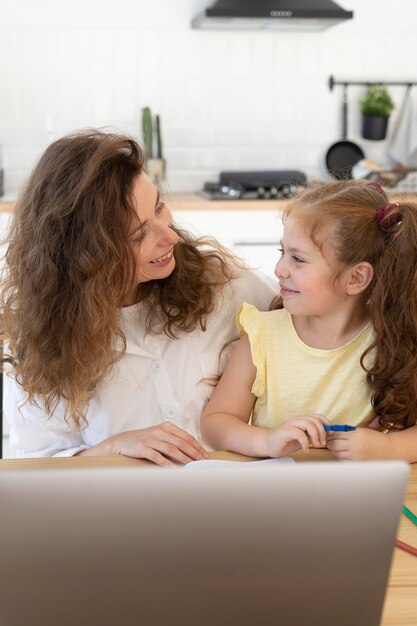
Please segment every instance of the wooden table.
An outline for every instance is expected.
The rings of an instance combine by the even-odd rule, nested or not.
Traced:
[[[381,626],[417,626],[417,557],[396,548],[390,572]],[[135,465],[139,466],[152,465],[149,461],[132,459],[120,456],[100,457],[79,456],[81,457],[35,459],[9,459],[0,461],[0,469],[62,468],[85,467],[123,467]],[[397,538],[417,547],[417,527],[406,517],[402,514]],[[404,504],[410,508],[413,512],[417,512],[417,464],[413,464]],[[299,451],[292,456],[297,462],[314,461],[329,461],[334,459],[327,450],[312,450],[308,454]],[[255,459],[227,452],[212,452],[209,458],[247,462]]]

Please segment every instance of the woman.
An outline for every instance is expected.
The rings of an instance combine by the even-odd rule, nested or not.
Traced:
[[[35,168],[17,204],[6,257],[8,272],[1,289],[0,302],[5,349],[2,361],[8,364],[4,387],[4,412],[11,424],[10,447],[12,455],[21,457],[120,454],[137,458],[147,458],[163,466],[187,462],[207,456],[200,443],[199,417],[212,388],[202,381],[219,373],[220,348],[236,333],[235,313],[243,299],[267,309],[274,290],[259,276],[242,266],[215,241],[197,239],[173,225],[171,213],[145,172],[142,151],[132,138],[98,131],[87,131],[62,138],[49,146]]]

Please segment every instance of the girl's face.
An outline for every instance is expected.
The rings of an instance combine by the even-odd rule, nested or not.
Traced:
[[[133,195],[139,222],[133,223],[129,237],[136,262],[135,279],[136,285],[152,280],[159,280],[168,277],[175,268],[174,247],[178,240],[178,236],[171,228],[173,222],[170,210],[160,199],[158,191],[146,174],[142,172],[134,181]]]
[[[332,255],[329,250],[326,258],[312,240],[305,233],[298,222],[290,218],[285,223],[283,237],[281,243],[281,256],[275,268],[275,274],[279,280],[280,291],[285,309],[293,315],[301,315],[305,316],[334,314],[339,311],[346,303],[346,293],[343,287],[343,273],[339,278],[336,286],[334,279],[336,261],[330,265]]]

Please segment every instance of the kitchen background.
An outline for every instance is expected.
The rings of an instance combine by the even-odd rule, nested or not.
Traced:
[[[37,158],[51,141],[77,128],[109,126],[132,135],[141,141],[141,108],[148,106],[161,116],[163,146],[167,165],[167,192],[197,192],[206,181],[217,181],[221,170],[300,170],[311,179],[330,180],[325,164],[325,152],[331,144],[341,138],[342,87],[328,89],[330,74],[338,80],[417,80],[417,2],[413,0],[339,0],[344,9],[354,11],[354,18],[321,32],[207,31],[191,29],[191,20],[211,4],[212,0],[69,0],[58,3],[47,0],[0,0],[0,166],[4,171],[4,196],[0,202],[14,199]],[[272,276],[281,226],[276,202],[264,200],[243,209],[221,205],[194,196],[183,205],[177,200],[176,219],[204,233],[213,233]],[[363,140],[360,135],[359,99],[366,88],[350,86],[348,138],[359,143],[367,157],[388,165],[387,151],[405,93],[405,87],[389,88],[397,106],[390,119],[386,141]],[[0,213],[0,238],[6,234],[11,213],[7,208]]]
[[[141,108],[147,105],[160,114],[167,169],[167,184],[172,191],[199,190],[205,181],[217,180],[220,170],[263,169],[300,169],[311,178],[328,179],[324,159],[327,147],[341,137],[341,87],[329,91],[328,80],[332,73],[337,79],[386,80],[416,79],[417,37],[417,3],[413,0],[340,0],[342,8],[354,11],[354,18],[320,32],[206,31],[191,29],[191,19],[213,2],[209,0],[76,0],[57,3],[49,0],[2,0],[0,15],[0,143],[3,147],[6,194],[16,194],[37,157],[50,141],[70,131],[87,126],[112,126],[141,139]],[[387,141],[377,142],[361,139],[358,101],[365,87],[349,87],[349,138],[359,142],[367,157],[383,161],[405,90],[404,86],[390,88],[397,106],[390,120]]]

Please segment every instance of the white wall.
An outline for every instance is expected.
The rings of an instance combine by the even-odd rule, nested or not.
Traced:
[[[7,193],[16,192],[36,159],[51,140],[79,127],[111,125],[140,139],[140,110],[148,105],[161,114],[169,183],[172,190],[197,190],[205,180],[216,180],[221,169],[299,168],[312,177],[325,177],[324,156],[327,146],[341,135],[341,89],[330,92],[327,83],[331,73],[339,79],[385,80],[416,79],[417,37],[417,2],[413,0],[339,0],[344,8],[355,11],[355,19],[320,33],[236,32],[205,32],[190,29],[191,18],[214,0],[40,0],[0,0],[0,142],[3,146]],[[357,103],[363,89],[351,88],[350,139],[359,140],[368,156],[383,159],[386,142],[371,142],[360,139]],[[399,103],[405,90],[396,87],[391,93]]]

